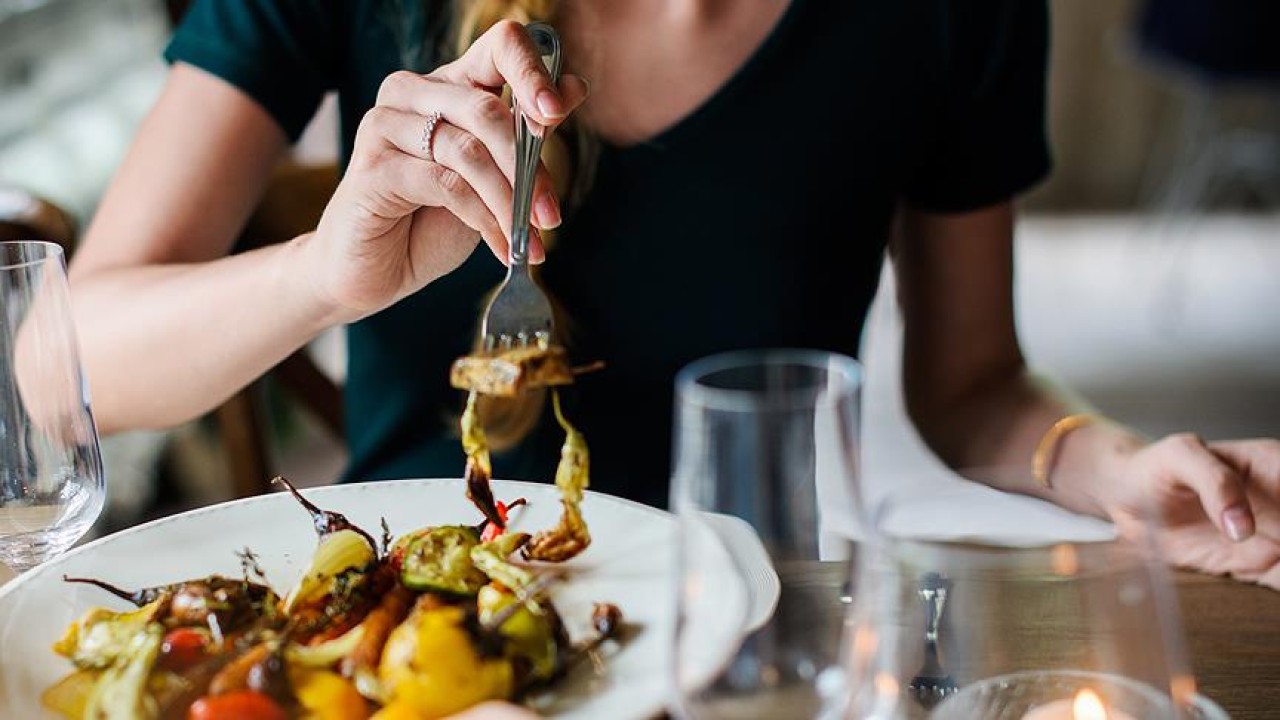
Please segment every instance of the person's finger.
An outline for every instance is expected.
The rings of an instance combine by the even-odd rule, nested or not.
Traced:
[[[1163,471],[1169,479],[1194,491],[1211,522],[1225,535],[1234,542],[1241,542],[1254,535],[1255,523],[1242,478],[1232,467],[1220,459],[1196,435],[1182,434],[1168,437],[1158,443],[1164,456]]]
[[[1232,544],[1230,551],[1229,572],[1233,578],[1247,582],[1259,582],[1270,573],[1274,573],[1276,568],[1280,563],[1280,543],[1273,539],[1256,534],[1246,542]]]
[[[1261,585],[1268,587],[1274,590],[1280,590],[1280,563],[1278,563],[1260,575],[1256,582]]]
[[[1208,443],[1208,448],[1216,455],[1235,469],[1250,486],[1262,489],[1265,493],[1275,499],[1280,500],[1280,440],[1272,439],[1248,439]]]
[[[546,127],[553,127],[563,121],[583,97],[570,97],[561,92],[551,80],[546,67],[523,26],[515,21],[500,21],[486,31],[461,58],[440,68],[432,74],[459,83],[466,83],[489,88],[500,88],[505,84],[511,86],[513,94],[526,114],[536,122]]]
[[[450,83],[408,72],[398,72],[386,77],[379,92],[378,105],[421,115],[419,134],[425,130],[428,115],[439,112],[443,122],[458,127],[482,141],[510,184],[515,182],[515,154],[514,121],[511,110],[500,97],[484,90]],[[558,226],[561,220],[559,205],[543,170],[535,186],[533,217],[537,227],[548,229]],[[571,78],[567,84],[576,103],[585,97],[586,86],[579,78]]]
[[[496,163],[485,144],[473,135],[444,122],[437,127],[432,145],[434,161],[452,169],[462,175],[483,200],[499,223],[508,239],[512,237],[511,212],[513,201],[513,188]]]
[[[509,180],[498,167],[487,146],[473,135],[440,120],[432,127],[426,118],[416,113],[379,105],[367,112],[360,129],[361,137],[357,144],[360,151],[365,151],[366,138],[372,136],[394,148],[401,153],[426,161],[436,162],[459,173],[482,199],[498,222],[507,241],[511,238],[511,218],[512,190]]]
[[[501,225],[480,196],[460,173],[441,164],[422,160],[416,157],[397,152],[386,156],[374,172],[380,191],[391,193],[421,207],[439,207],[447,209],[465,224],[478,232],[499,260],[506,263],[509,253],[509,246]]]

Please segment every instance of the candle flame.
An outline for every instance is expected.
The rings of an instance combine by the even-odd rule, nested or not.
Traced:
[[[1073,720],[1108,720],[1109,714],[1102,700],[1097,693],[1090,689],[1083,689],[1076,695],[1073,705]]]

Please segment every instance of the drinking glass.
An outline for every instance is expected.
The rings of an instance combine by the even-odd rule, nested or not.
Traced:
[[[679,525],[678,564],[680,577],[675,645],[673,714],[684,719],[771,718],[812,718],[822,714],[829,687],[840,685],[838,659],[841,606],[838,590],[816,580],[823,575],[824,559],[838,559],[848,544],[841,541],[858,518],[857,492],[860,367],[852,358],[823,351],[766,350],[715,355],[687,366],[677,377],[672,498]],[[815,631],[815,621],[821,617],[833,631]]]
[[[79,360],[62,248],[49,242],[0,242],[0,562],[22,572],[68,549],[84,534],[100,513],[104,498],[104,481],[97,432],[90,409],[89,397]]]
[[[1196,692],[1171,579],[1150,539],[1134,535],[1096,542],[1067,542],[1029,546],[998,546],[974,537],[954,541],[924,540],[883,532],[884,527],[904,525],[885,518],[901,508],[882,510],[875,525],[882,531],[859,545],[854,602],[847,624],[844,659],[849,697],[845,718],[861,720],[966,720],[970,718],[1008,718],[1012,720],[1130,720],[1150,718],[1224,720],[1221,709]]]

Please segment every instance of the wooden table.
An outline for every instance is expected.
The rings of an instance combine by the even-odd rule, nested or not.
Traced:
[[[1178,573],[1176,581],[1184,624],[1194,667],[1202,693],[1218,702],[1235,720],[1274,720],[1280,717],[1280,593],[1256,586],[1246,586],[1229,580],[1188,573]]]
[[[1200,692],[1223,707],[1234,720],[1280,720],[1280,592],[1224,579],[1186,572],[1174,573],[1186,638]],[[800,583],[835,597],[845,574],[843,564],[816,563],[800,577]],[[779,696],[755,698],[749,708],[744,707],[742,717],[787,717],[796,707],[796,698]],[[829,607],[824,604],[824,617],[814,618],[811,613],[802,622],[814,631],[839,635],[845,607],[833,601]]]

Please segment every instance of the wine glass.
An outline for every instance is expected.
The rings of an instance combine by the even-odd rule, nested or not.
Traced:
[[[29,241],[0,243],[0,562],[21,573],[65,551],[85,533],[101,512],[105,491],[98,436],[90,409],[89,397],[79,360],[62,249],[57,244]]]
[[[816,717],[827,702],[826,691],[838,677],[839,619],[843,610],[837,590],[817,580],[824,575],[820,560],[841,558],[850,524],[857,522],[857,448],[861,370],[855,360],[835,353],[766,349],[717,355],[688,365],[677,377],[672,499],[679,523],[679,595],[677,615],[673,715],[687,719]],[[814,618],[834,616],[833,632],[814,632]]]
[[[877,513],[877,534],[859,546],[855,597],[844,645],[848,700],[845,718],[888,720],[1003,718],[1014,720],[1129,720],[1149,718],[1224,720],[1226,713],[1198,693],[1188,659],[1172,583],[1152,541],[1140,534],[1094,542],[1067,542],[1013,546],[993,544],[988,537],[917,540],[893,517],[911,514],[911,503],[887,503]]]

